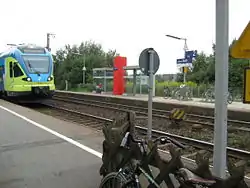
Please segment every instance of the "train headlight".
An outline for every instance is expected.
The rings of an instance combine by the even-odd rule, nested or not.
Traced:
[[[49,76],[47,80],[48,81],[54,80],[53,79],[53,77]]]
[[[23,78],[22,80],[30,82],[33,80],[29,77],[25,77],[27,78]]]

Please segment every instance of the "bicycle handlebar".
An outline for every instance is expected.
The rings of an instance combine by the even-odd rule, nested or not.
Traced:
[[[186,146],[176,140],[171,138],[167,136],[162,136],[157,138],[153,141],[155,142],[160,141],[160,144],[165,144],[169,142],[175,145],[180,148],[185,149],[186,147]]]
[[[167,136],[161,136],[153,140],[154,144],[155,143],[160,141],[160,145],[161,143],[162,145],[167,143],[171,143],[175,145],[180,148],[185,149],[186,147],[186,146],[176,140],[171,138]],[[141,140],[133,138],[133,136],[131,136],[131,140],[136,143],[145,144],[146,141],[142,139]]]

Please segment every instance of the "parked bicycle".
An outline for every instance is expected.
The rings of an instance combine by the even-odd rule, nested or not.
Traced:
[[[130,164],[129,164],[122,168],[117,172],[112,172],[107,175],[103,178],[99,187],[100,188],[142,188],[142,186],[139,181],[139,175],[143,175],[154,188],[160,188],[160,185],[155,181],[153,175],[147,172],[148,170],[143,168],[145,167],[144,163],[147,156],[148,151],[147,148],[147,141],[143,139],[139,140],[135,139],[128,133],[126,140],[123,140],[122,147],[126,147],[131,141],[135,143],[140,147],[142,154],[142,160],[136,160],[132,159]],[[152,142],[154,143],[159,143],[163,145],[167,143],[171,143],[177,145],[178,147],[185,148],[185,146],[178,142],[168,137],[159,137]]]
[[[205,99],[205,101],[211,102],[215,100],[215,93],[214,89],[209,89],[203,94],[203,98]],[[228,104],[232,104],[233,100],[233,96],[232,96],[231,92],[227,92],[227,100]]]
[[[192,93],[190,88],[184,84],[183,84],[178,87],[175,87],[177,88],[171,90],[168,86],[164,86],[164,91],[163,89],[164,94],[164,98],[169,98],[171,97],[173,99],[182,100],[186,100],[184,99],[188,100],[192,98]]]
[[[126,148],[132,143],[136,144],[140,147],[142,155],[142,160],[136,160],[132,159],[128,164],[124,166],[117,172],[112,172],[106,175],[102,180],[99,188],[143,188],[139,180],[139,176],[142,175],[145,177],[149,184],[148,188],[161,188],[160,183],[152,176],[151,171],[145,168],[145,163],[148,163],[148,142],[143,139],[140,140],[134,139],[130,133],[127,133],[122,142],[120,146]],[[204,178],[200,176],[194,172],[182,166],[178,166],[177,164],[181,157],[176,157],[167,165],[171,166],[171,172],[179,183],[178,187],[181,188],[243,188],[249,188],[244,181],[244,175],[242,174],[231,177],[225,180],[218,180],[212,177],[212,175],[208,178]],[[157,138],[152,142],[155,144],[165,144],[170,143],[180,148],[185,149],[186,147],[182,144],[175,140],[166,136]],[[170,187],[175,188],[175,184],[171,183]],[[209,164],[207,171],[211,172],[209,171]]]
[[[179,87],[178,91],[175,92],[175,98],[179,100],[188,100],[192,99],[192,94],[191,90],[187,85],[183,84]]]
[[[163,92],[164,94],[164,98],[167,98],[172,96],[171,93],[171,91],[169,87],[168,86],[164,86]]]

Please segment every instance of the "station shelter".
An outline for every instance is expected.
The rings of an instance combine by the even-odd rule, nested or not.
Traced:
[[[114,62],[113,67],[95,68],[93,70],[93,77],[95,84],[103,83],[103,86],[104,92],[108,92],[107,85],[107,84],[109,80],[113,80],[113,86],[112,91],[113,95],[122,95],[126,94],[126,81],[131,79],[133,83],[132,88],[132,93],[134,97],[137,93],[136,88],[137,90],[137,85],[139,85],[140,91],[139,93],[142,94],[142,89],[141,89],[143,85],[147,85],[148,87],[148,76],[143,75],[140,70],[140,68],[138,65],[134,66],[127,66],[126,57],[124,57],[118,56],[114,58]],[[155,95],[155,78],[154,76],[153,95],[154,97]],[[133,72],[133,74],[128,76],[127,71],[130,71],[131,69]]]

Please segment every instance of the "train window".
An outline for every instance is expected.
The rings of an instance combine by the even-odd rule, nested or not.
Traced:
[[[14,77],[19,77],[24,75],[22,71],[19,66],[15,63],[13,69],[14,73]]]
[[[19,46],[18,48],[22,53],[29,54],[45,54],[46,52],[44,48],[45,47],[40,47],[36,46],[36,47],[32,45],[30,46],[24,45],[26,46]]]
[[[10,78],[14,77],[13,76],[13,62],[10,62],[9,64],[9,68]]]
[[[45,50],[43,49],[30,49],[27,48],[22,50],[24,52],[22,53],[33,54],[45,54]]]

